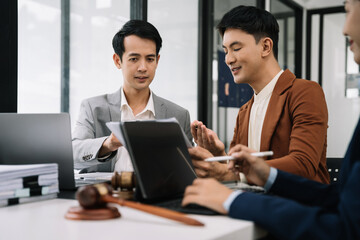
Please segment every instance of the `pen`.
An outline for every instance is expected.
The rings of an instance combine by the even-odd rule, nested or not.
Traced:
[[[206,158],[205,160],[206,162],[223,161],[234,160],[235,158],[236,157],[228,156],[218,156],[216,157]],[[266,151],[262,152],[255,152],[251,153],[252,156],[261,157],[271,156],[273,155],[273,151]]]

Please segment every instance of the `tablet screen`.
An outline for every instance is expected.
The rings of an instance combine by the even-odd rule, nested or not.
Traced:
[[[150,200],[171,198],[183,194],[186,187],[191,184],[196,177],[188,150],[179,124],[175,122],[138,121],[134,122],[122,122],[121,126],[123,134],[134,168],[135,173],[144,199]]]

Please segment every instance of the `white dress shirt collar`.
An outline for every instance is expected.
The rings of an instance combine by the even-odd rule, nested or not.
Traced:
[[[152,91],[150,89],[150,96],[147,103],[146,107],[144,108],[142,112],[138,113],[135,117],[140,115],[148,111],[152,113],[155,118],[155,111],[153,97]],[[123,88],[122,87],[120,92],[121,94],[121,110],[125,109],[123,108],[125,107],[132,112],[131,108],[128,103],[126,98],[125,95]]]
[[[264,87],[258,94],[255,94],[254,92],[254,101],[255,103],[260,102],[267,98],[268,96],[272,94],[274,88],[280,76],[284,71],[282,70]]]

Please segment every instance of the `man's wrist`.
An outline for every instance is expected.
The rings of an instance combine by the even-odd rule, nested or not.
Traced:
[[[238,174],[233,173],[235,172],[229,171],[228,170],[223,174],[222,179],[218,179],[221,181],[238,181],[240,179]],[[227,165],[226,168],[227,170]]]
[[[244,191],[238,190],[237,191],[233,191],[224,202],[223,205],[223,207],[227,213],[229,213],[230,207],[233,202],[237,196],[241,194]]]
[[[108,152],[110,153],[103,155],[105,156],[99,156],[96,158],[100,161],[103,161],[110,157],[112,154],[112,152]]]
[[[270,167],[270,172],[267,180],[264,186],[265,191],[268,192],[272,186],[275,181],[275,180],[277,176],[278,172],[276,168]]]
[[[227,155],[225,151],[226,150],[220,150],[212,153],[214,154],[212,155],[217,156],[226,156]]]
[[[103,158],[107,156],[112,154],[113,150],[112,151],[110,147],[109,146],[109,142],[108,144],[109,138],[109,137],[105,139],[99,151],[98,155],[98,159]]]

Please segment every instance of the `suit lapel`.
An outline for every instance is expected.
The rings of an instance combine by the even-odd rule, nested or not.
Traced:
[[[110,117],[110,121],[121,121],[121,109],[120,111],[121,103],[121,87],[120,90],[119,90],[112,94],[110,94],[106,97],[108,97],[109,107]]]
[[[292,84],[296,77],[289,70],[285,70],[280,76],[276,84],[271,97],[269,103],[264,120],[262,130],[260,147],[260,151],[268,151],[270,147],[270,143],[276,127],[282,114],[284,105],[287,98],[287,94],[288,94],[287,90],[292,86]]]
[[[153,93],[153,97],[155,112],[155,119],[163,119],[167,118],[166,115],[167,112],[166,109],[164,102],[158,97]]]
[[[253,104],[254,100],[254,97],[252,97],[249,101],[244,107],[245,108],[241,108],[239,114],[239,119],[244,119],[244,121],[241,121],[239,124],[239,136],[243,136],[245,137],[240,137],[240,142],[238,143],[247,146],[248,146],[248,132],[250,116],[251,108]]]

